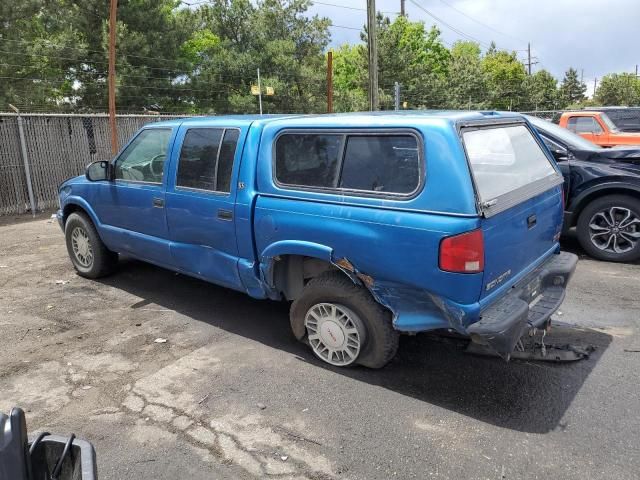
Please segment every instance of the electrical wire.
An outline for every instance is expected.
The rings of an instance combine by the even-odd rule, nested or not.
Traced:
[[[66,443],[62,453],[55,466],[51,474],[51,480],[58,480],[58,476],[62,468],[63,462],[65,458],[69,452],[74,439],[76,438],[75,434],[71,434],[71,435]]]

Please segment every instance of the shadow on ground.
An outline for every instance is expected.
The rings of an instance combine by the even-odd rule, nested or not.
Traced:
[[[554,337],[561,333],[561,341],[595,346],[596,350],[588,359],[568,364],[515,361],[508,363],[500,359],[472,356],[463,352],[461,345],[422,335],[402,338],[399,353],[388,366],[380,370],[371,370],[362,368],[340,369],[327,366],[316,359],[308,348],[295,340],[290,330],[287,303],[254,300],[244,294],[219,287],[140,262],[127,259],[121,262],[119,272],[101,282],[144,299],[130,308],[153,303],[178,312],[194,319],[296,355],[300,360],[368,384],[372,384],[498,426],[524,432],[543,433],[562,427],[561,418],[610,343],[612,337],[596,330],[567,326],[558,328],[547,337],[547,343],[554,343]]]

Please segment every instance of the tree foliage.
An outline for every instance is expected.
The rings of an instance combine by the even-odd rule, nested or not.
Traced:
[[[586,85],[579,80],[577,70],[573,68],[569,68],[565,74],[560,87],[559,97],[563,108],[580,102],[585,100]]]
[[[251,91],[260,68],[264,112],[326,112],[326,63],[331,34],[329,19],[308,14],[312,0],[212,0],[190,4],[176,0],[118,0],[117,103],[119,111],[152,111],[190,113],[257,113],[259,103]],[[545,69],[528,76],[516,53],[498,49],[494,43],[484,53],[476,42],[458,41],[450,49],[443,43],[438,28],[400,16],[392,20],[378,13],[377,30],[380,108],[393,109],[394,82],[401,84],[401,99],[410,108],[426,108],[544,110],[586,103],[586,88],[572,67],[566,73],[561,84]],[[108,2],[104,0],[19,0],[0,3],[0,110],[12,103],[24,110],[88,112],[107,110],[107,90]],[[365,42],[334,48],[334,108],[337,112],[368,109],[368,54]],[[602,104],[640,105],[640,81],[630,74],[614,74],[603,77],[595,99]],[[366,41],[368,32],[363,27],[361,39]],[[266,95],[268,86],[275,95]]]
[[[634,74],[626,73],[620,74],[612,74],[604,76],[601,81],[599,87],[596,92],[596,99],[603,105],[626,105],[628,106],[640,104],[640,80]]]

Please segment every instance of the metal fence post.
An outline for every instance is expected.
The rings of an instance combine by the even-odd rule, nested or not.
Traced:
[[[397,81],[394,84],[394,107],[397,112],[400,108],[400,85]]]
[[[28,192],[32,213],[34,218],[36,215],[36,205],[33,190],[28,157],[24,132],[23,121],[19,109],[10,104],[8,105],[17,113],[17,123],[24,166]]]

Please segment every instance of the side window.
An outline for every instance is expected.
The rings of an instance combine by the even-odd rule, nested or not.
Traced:
[[[577,133],[602,133],[602,129],[598,123],[591,117],[574,117],[570,120],[575,120],[574,125],[575,123],[574,131]]]
[[[406,194],[413,192],[418,186],[420,181],[420,171],[417,139],[410,135],[369,136],[354,136],[348,136],[345,152],[340,183],[341,188],[349,189]]]
[[[119,179],[155,183],[162,183],[163,170],[165,161],[167,156],[169,140],[171,136],[171,129],[163,129],[155,128],[144,130],[138,134],[117,159],[115,165],[115,178]]]
[[[567,148],[562,145],[541,134],[540,136],[545,144],[553,154],[557,161],[561,157],[567,155]]]
[[[232,169],[239,133],[237,129],[207,128],[193,128],[186,131],[181,151],[178,166],[176,186],[182,187],[229,193]]]
[[[570,117],[568,120],[567,125],[567,129],[573,132],[576,132],[577,130],[576,125],[579,117]]]
[[[225,131],[218,161],[217,184],[217,190],[223,192],[230,192],[230,188],[233,165],[237,144],[240,132],[235,129],[231,129]]]
[[[276,166],[275,171],[277,181],[283,184],[291,185],[317,187],[333,187],[337,184],[338,164],[343,139],[343,135],[331,134],[283,134],[276,140]]]
[[[601,134],[604,131],[598,121],[593,118],[592,117],[593,127],[593,133],[597,134]]]

